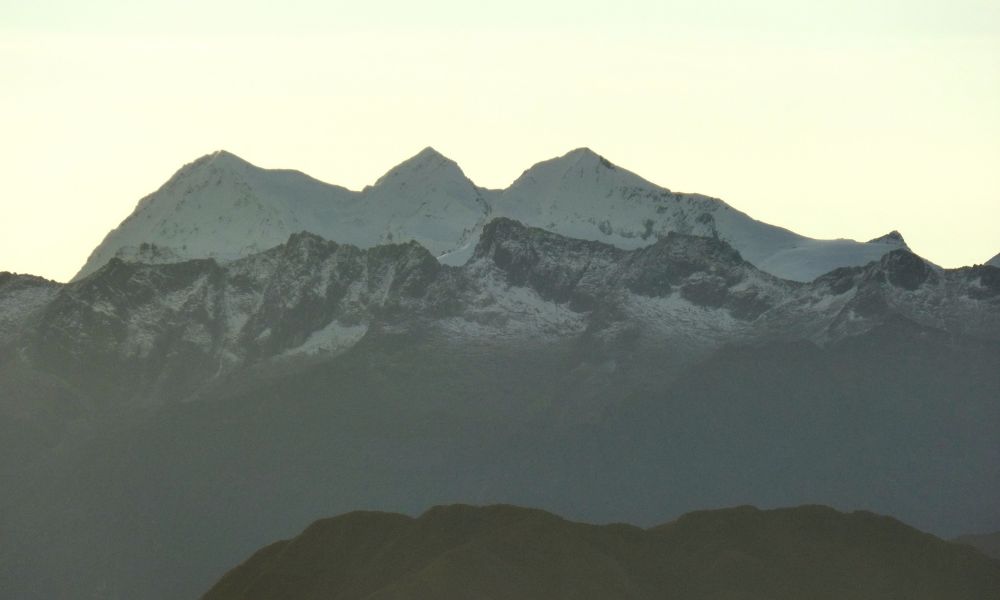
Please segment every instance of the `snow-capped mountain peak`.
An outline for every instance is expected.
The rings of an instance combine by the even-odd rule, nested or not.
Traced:
[[[30,317],[44,320],[40,345],[55,344],[57,362],[95,358],[93,343],[103,338],[103,354],[157,361],[182,347],[196,353],[200,371],[185,362],[170,367],[185,370],[184,377],[212,378],[222,371],[269,357],[344,349],[359,341],[368,329],[392,322],[433,323],[448,337],[484,339],[590,334],[613,337],[632,327],[683,342],[688,354],[740,340],[786,338],[826,344],[866,332],[889,319],[903,318],[919,325],[986,339],[1000,339],[1000,271],[989,266],[944,271],[905,249],[894,249],[866,266],[838,269],[809,283],[789,282],[759,270],[723,239],[670,232],[644,247],[628,251],[600,241],[573,239],[507,218],[495,218],[484,226],[470,260],[458,268],[443,268],[433,254],[414,241],[362,249],[305,232],[296,233],[276,247],[232,261],[195,260],[158,266],[112,259],[91,276],[65,286],[0,274],[0,307],[10,314],[0,316],[0,338],[14,340]],[[156,367],[150,382],[169,381]]]
[[[666,190],[624,169],[619,168],[599,154],[588,148],[584,147],[573,150],[562,156],[538,163],[527,170],[505,191],[505,202],[515,202],[528,192],[535,193],[560,187],[579,188],[597,184],[605,193],[607,188],[631,187],[666,191]]]
[[[224,149],[220,149],[206,156],[207,163],[221,168],[258,168],[236,155]]]
[[[456,162],[429,147],[392,169],[364,191],[364,214],[358,214],[356,222],[369,233],[369,240],[358,245],[365,246],[381,243],[414,240],[422,244],[436,256],[451,253],[473,242],[475,232],[489,214],[489,206],[482,193],[465,175]]]
[[[886,234],[868,241],[867,244],[884,244],[891,245],[895,247],[909,249],[901,233],[895,229]]]
[[[506,190],[485,190],[474,185],[455,162],[429,146],[390,170],[360,193],[320,182],[298,171],[262,169],[222,149],[181,168],[162,188],[140,201],[135,211],[97,247],[76,278],[87,276],[115,256],[125,260],[158,263],[197,258],[235,259],[281,244],[292,233],[305,230],[329,239],[366,248],[379,244],[412,240],[428,248],[443,264],[462,265],[470,256],[486,221],[496,216],[504,216],[569,237],[606,242],[625,250],[648,246],[671,232],[722,239],[738,250],[745,259],[775,276],[806,282],[837,267],[862,265],[895,248],[907,247],[897,231],[865,244],[849,240],[814,240],[756,220],[717,199],[697,194],[677,194],[616,165],[589,148],[579,148],[529,168]]]
[[[130,260],[164,262],[194,258],[236,259],[281,244],[291,233],[323,227],[326,215],[323,209],[332,204],[349,205],[356,194],[343,188],[322,183],[298,171],[261,169],[228,152],[218,151],[195,160],[181,169],[157,191],[142,199],[134,212],[97,247],[76,277],[81,278],[93,272],[114,257]]]
[[[584,172],[590,170],[606,169],[615,170],[617,167],[603,156],[597,153],[588,147],[580,147],[569,152],[560,159],[555,160],[567,165],[572,165],[572,169]]]
[[[369,186],[365,191],[381,188],[388,188],[398,192],[400,188],[425,188],[425,192],[443,189],[447,192],[465,193],[471,190],[475,191],[476,187],[465,175],[456,162],[439,153],[431,147],[427,148],[393,168],[377,180],[373,186]]]
[[[389,170],[388,172],[376,181],[373,187],[377,187],[415,178],[429,179],[435,177],[456,178],[468,181],[456,162],[444,156],[433,148],[428,146],[415,155]]]

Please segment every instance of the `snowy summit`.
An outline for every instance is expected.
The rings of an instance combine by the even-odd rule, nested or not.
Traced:
[[[295,232],[307,231],[335,241],[365,248],[389,242],[417,241],[445,264],[460,265],[469,259],[485,223],[496,217],[509,217],[529,225],[578,239],[602,241],[627,250],[647,246],[671,232],[718,238],[731,244],[744,258],[768,273],[791,280],[808,281],[837,267],[863,265],[907,244],[896,231],[866,243],[849,240],[816,240],[755,220],[720,200],[697,194],[675,193],[614,164],[586,147],[534,165],[505,190],[490,190],[476,186],[453,161],[429,147],[394,168],[360,192],[318,181],[299,171],[261,169],[226,151],[214,152],[183,167],[158,190],[141,200],[132,214],[106,236],[74,279],[85,278],[113,258],[146,263],[166,263],[195,258],[236,259],[279,245]]]

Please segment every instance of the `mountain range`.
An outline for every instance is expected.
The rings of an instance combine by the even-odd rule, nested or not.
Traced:
[[[866,243],[843,240],[815,240],[755,220],[717,199],[697,194],[674,193],[619,167],[585,147],[533,166],[503,191],[478,188],[455,163],[429,147],[389,171],[373,185],[357,192],[326,184],[297,171],[261,169],[223,150],[201,158],[181,169],[157,191],[141,200],[135,211],[97,247],[75,278],[85,277],[116,256],[131,261],[157,263],[208,257],[227,260],[246,256],[283,243],[291,234],[307,231],[328,239],[364,247],[413,239],[446,264],[460,265],[469,258],[484,225],[493,218],[506,217],[573,238],[602,241],[627,250],[645,247],[671,232],[720,238],[761,269],[785,279],[808,281],[837,267],[863,265],[894,249],[907,247],[897,231]]]
[[[822,504],[876,510],[943,536],[998,530],[1000,518],[1000,268],[984,265],[945,270],[911,253],[896,233],[869,243],[811,240],[753,220],[713,198],[667,192],[583,149],[534,167],[505,191],[472,186],[453,162],[428,149],[359,193],[336,188],[291,171],[264,171],[222,152],[188,164],[103,241],[74,281],[62,284],[27,275],[0,273],[0,478],[0,595],[6,598],[193,598],[256,547],[291,535],[322,516],[364,508],[417,514],[436,504],[507,503],[539,507],[585,521],[651,524],[709,506]]]

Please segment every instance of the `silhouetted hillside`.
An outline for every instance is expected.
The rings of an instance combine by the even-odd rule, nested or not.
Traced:
[[[969,547],[940,540],[889,518],[866,512],[842,513],[820,505],[764,511],[749,507],[690,513],[671,523],[645,530],[626,525],[589,525],[567,521],[547,512],[504,505],[481,507],[454,505],[433,508],[416,519],[392,513],[356,512],[316,522],[295,538],[271,544],[228,573],[204,596],[204,600],[329,599],[447,599],[451,598],[532,599],[781,599],[983,599],[1000,597],[1000,564]]]
[[[996,559],[1000,560],[1000,531],[988,534],[966,535],[960,536],[953,541],[970,545],[976,548],[985,554]]]

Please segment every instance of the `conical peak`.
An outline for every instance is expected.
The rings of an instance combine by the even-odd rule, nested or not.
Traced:
[[[224,150],[218,150],[208,154],[204,155],[185,165],[179,170],[164,185],[165,189],[191,178],[211,177],[221,173],[234,174],[245,174],[252,171],[260,171],[260,168],[232,153]],[[144,203],[140,201],[140,208]]]
[[[457,169],[457,163],[443,155],[431,146],[427,146],[416,154],[398,165],[392,170],[396,170],[402,167],[415,168],[420,168],[437,167],[446,164],[455,165]]]
[[[429,161],[430,160],[449,160],[439,152],[431,146],[427,146],[415,155],[411,160]]]
[[[231,169],[236,168],[241,169],[249,167],[256,168],[252,164],[238,156],[228,151],[220,149],[202,157],[191,164],[196,165],[201,165],[224,169]]]
[[[451,178],[467,179],[461,169],[456,162],[444,156],[432,147],[428,146],[415,155],[389,170],[385,175],[378,179],[374,185],[378,187],[399,180],[405,181],[416,178],[425,178],[429,176]]]
[[[665,189],[649,182],[628,170],[620,168],[601,155],[586,147],[580,147],[561,156],[537,163],[524,172],[510,187],[515,188],[525,185],[561,186],[571,181],[574,186],[591,186],[599,183],[604,186],[621,187],[639,187],[658,190]]]
[[[560,159],[555,160],[560,160],[564,159],[570,161],[574,164],[584,166],[598,166],[610,169],[616,169],[615,165],[605,158],[588,147],[580,147],[569,152]]]
[[[892,231],[882,236],[872,239],[867,243],[880,243],[897,245],[904,248],[907,247],[906,243],[900,232],[896,230],[892,230]]]
[[[616,166],[604,157],[587,147],[579,147],[561,156],[539,163],[527,171],[532,172],[537,168],[547,168],[566,173],[573,171],[588,171],[615,170]]]

